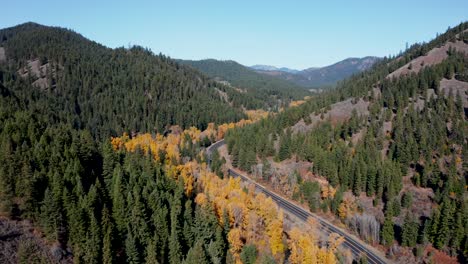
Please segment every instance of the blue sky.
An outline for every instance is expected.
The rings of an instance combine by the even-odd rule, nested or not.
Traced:
[[[110,47],[126,46],[136,44],[149,48],[157,53],[161,52],[174,58],[193,59],[201,59],[210,58],[235,60],[245,65],[264,64],[301,69],[314,66],[324,66],[349,57],[360,57],[369,55],[382,56],[396,53],[405,48],[404,44],[431,40],[437,32],[442,33],[448,28],[468,19],[468,0],[423,1],[419,0],[365,1],[336,1],[332,0],[318,1],[264,1],[224,0],[212,1],[198,0],[186,1],[178,0],[156,1],[101,1],[97,0],[69,1],[4,1],[1,6],[0,29],[29,21],[45,24],[70,28],[91,39]]]

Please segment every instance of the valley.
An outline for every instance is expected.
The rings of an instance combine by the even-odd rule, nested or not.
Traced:
[[[293,34],[296,26],[269,28],[271,22],[221,19],[216,12],[207,15],[202,8],[193,8],[190,22],[161,23],[139,29],[128,26],[162,46],[172,43],[169,54],[208,51],[218,54],[211,43],[231,52],[233,59],[201,59],[194,55],[187,59],[177,59],[138,45],[114,46],[104,39],[126,33],[126,26],[102,35],[99,42],[72,29],[29,22],[0,29],[0,263],[77,263],[228,264],[441,263],[466,263],[468,256],[468,22],[461,22],[426,42],[416,43],[394,55],[353,57],[347,50],[358,49],[355,43],[328,43],[339,56],[323,55],[312,47],[319,47],[324,39],[307,43],[300,51],[305,58],[309,51],[330,66],[303,69],[268,66],[278,58],[303,64],[301,58],[282,56],[307,36],[304,32],[296,41],[278,35]],[[243,25],[235,38],[212,38],[205,34],[220,34],[233,25]],[[150,33],[168,27],[172,38],[151,38]],[[165,10],[154,17],[172,15],[180,20],[182,15]],[[192,30],[199,23],[209,23],[211,30]],[[268,35],[268,45],[258,48],[256,41]],[[210,39],[200,47],[194,39]],[[263,52],[273,52],[263,63]],[[355,39],[365,38],[357,28]],[[269,29],[248,31],[258,25]],[[239,37],[254,32],[254,39]],[[336,57],[349,59],[330,63]]]

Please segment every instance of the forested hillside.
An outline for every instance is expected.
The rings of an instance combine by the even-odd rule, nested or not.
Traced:
[[[120,49],[112,50],[90,41],[71,31],[29,23],[0,31],[0,48],[7,58],[0,58],[0,180],[0,218],[2,237],[16,236],[14,232],[27,232],[5,228],[7,221],[29,219],[38,230],[27,239],[1,242],[0,260],[27,263],[61,262],[108,263],[120,262],[179,263],[184,260],[188,263],[224,263],[228,247],[224,231],[220,230],[211,208],[195,205],[193,193],[185,191],[183,181],[167,173],[164,160],[156,162],[142,152],[132,153],[123,150],[115,151],[110,144],[110,135],[120,135],[124,132],[164,132],[167,125],[176,124],[204,128],[212,121],[222,122],[235,121],[245,116],[241,111],[228,105],[214,88],[215,84],[200,74],[161,55],[157,56],[142,48]],[[198,142],[190,153],[197,153]],[[45,234],[45,243],[41,237],[36,234]],[[46,243],[53,243],[50,250]],[[161,149],[161,155],[167,152]]]
[[[289,81],[303,87],[318,89],[327,89],[335,86],[337,82],[341,81],[355,74],[358,74],[371,68],[374,64],[380,60],[380,58],[369,56],[368,57],[358,58],[349,58],[324,67],[314,67],[295,72],[276,70],[257,70],[257,72]]]
[[[230,263],[268,263],[283,262],[289,257],[292,263],[300,263],[303,259],[320,257],[320,263],[335,263],[340,253],[335,250],[340,240],[336,236],[328,246],[319,247],[313,235],[301,234],[297,230],[287,240],[281,213],[270,199],[245,189],[238,180],[220,178],[208,171],[201,151],[213,141],[224,137],[227,130],[250,123],[243,111],[250,104],[264,102],[212,81],[197,71],[139,47],[110,49],[88,40],[69,30],[28,23],[0,31],[0,262],[27,263]],[[265,111],[249,111],[249,118],[265,115]]]
[[[270,76],[260,74],[251,69],[233,61],[220,61],[211,59],[196,61],[180,60],[181,63],[192,66],[211,77],[221,81],[226,81],[232,86],[244,91],[244,92],[261,101],[266,100],[268,107],[274,110],[284,106],[288,106],[291,100],[300,100],[307,96],[312,95],[307,90],[291,82]]]
[[[231,178],[224,178],[223,167],[227,163],[251,173],[255,179],[331,219],[336,218],[367,242],[384,247],[389,257],[406,261],[465,262],[468,255],[467,147],[468,143],[468,23],[463,23],[428,43],[414,45],[398,57],[383,59],[370,70],[342,82],[334,89],[273,115],[263,111],[249,111],[247,116],[267,117],[258,121],[246,120],[245,109],[266,108],[275,110],[307,95],[306,91],[264,79],[250,79],[248,72],[243,80],[247,86],[220,83],[189,67],[140,47],[109,49],[69,30],[27,23],[16,27],[0,30],[0,234],[0,262],[41,263],[45,262],[128,263],[333,263],[346,260],[346,256],[337,250],[340,239],[334,235],[322,246],[318,245],[313,225],[305,224],[302,230],[284,223],[285,219],[272,200]],[[231,160],[223,160],[217,152],[213,153],[212,173],[207,170],[203,148],[225,136]],[[231,73],[234,79],[245,74],[239,69]]]
[[[257,123],[229,131],[226,138],[233,165],[246,171],[278,190],[303,203],[313,211],[335,216],[369,243],[379,243],[386,246],[389,257],[414,255],[407,261],[442,261],[438,253],[443,252],[461,262],[465,262],[468,255],[468,213],[467,184],[468,124],[467,120],[468,96],[468,23],[464,22],[428,43],[414,45],[401,56],[383,59],[370,70],[346,80],[334,91],[322,94],[303,104]],[[284,175],[285,166],[295,167]],[[434,257],[432,246],[440,250]]]
[[[146,131],[164,131],[166,126],[175,124],[185,127],[194,126],[204,129],[209,122],[221,123],[235,121],[245,117],[241,110],[230,106],[219,92],[237,93],[231,89],[215,83],[197,72],[162,55],[155,55],[149,51],[140,47],[110,49],[89,40],[74,32],[60,28],[47,27],[31,23],[27,23],[16,27],[0,30],[0,46],[4,51],[6,59],[1,67],[0,81],[20,98],[25,107],[33,111],[42,111],[47,108],[54,114],[50,116],[51,122],[66,122],[78,129],[87,129],[98,138],[104,138],[110,135],[120,135],[125,131],[133,132]]]

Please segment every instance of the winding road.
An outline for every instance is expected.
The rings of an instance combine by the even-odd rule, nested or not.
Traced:
[[[344,238],[343,246],[350,249],[350,250],[356,259],[363,255],[367,256],[368,263],[374,264],[389,263],[391,262],[382,257],[366,243],[355,237],[350,235],[340,228],[337,227],[320,217],[291,202],[277,194],[267,189],[247,176],[242,174],[234,169],[229,167],[228,172],[232,177],[239,177],[243,180],[255,184],[256,188],[277,203],[279,207],[287,211],[303,221],[307,221],[309,217],[316,219],[323,231],[328,234],[336,233]],[[210,156],[213,149],[217,149],[225,144],[224,139],[214,143],[206,149],[208,156]],[[211,159],[207,160],[210,164]]]

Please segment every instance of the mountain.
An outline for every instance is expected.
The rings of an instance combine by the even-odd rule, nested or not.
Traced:
[[[140,47],[109,49],[70,30],[30,23],[0,30],[0,238],[0,263],[142,263],[208,263],[225,263],[229,247],[226,228],[220,225],[214,207],[202,205],[195,201],[200,185],[195,185],[195,164],[205,159],[201,153],[215,136],[200,133],[205,128],[213,129],[211,122],[221,124],[239,121],[248,117],[243,113],[244,105],[234,106],[237,99],[249,102],[249,97],[233,88],[215,82],[198,71]],[[240,196],[243,192],[239,186],[235,196]],[[269,241],[264,231],[262,241]],[[202,261],[196,258],[202,254]]]
[[[279,100],[283,102],[283,106],[287,105],[292,100],[298,100],[302,99],[306,96],[310,95],[310,92],[303,88],[291,82],[274,77],[258,73],[257,72],[234,61],[222,61],[211,59],[196,61],[186,60],[179,60],[180,63],[190,66],[219,81],[241,90],[255,98],[261,100],[267,100],[271,108],[277,105]]]
[[[426,43],[414,45],[398,57],[385,58],[366,71],[339,82],[336,87],[255,122],[243,119],[246,106],[278,107],[305,91],[293,84],[238,67],[234,62],[209,63],[201,65],[218,74],[208,77],[199,70],[140,47],[109,49],[70,30],[29,23],[0,30],[0,263],[254,263],[351,262],[352,252],[339,249],[343,239],[335,233],[319,240],[317,228],[320,223],[310,217],[302,223],[284,214],[272,199],[241,182],[227,176],[231,165],[251,174],[251,181],[261,180],[263,188],[272,189],[303,207],[342,227],[346,233],[357,235],[396,262],[411,263],[466,263],[468,256],[468,192],[467,187],[468,149],[468,21]],[[368,262],[367,256],[356,256],[353,261]],[[206,146],[218,146],[208,155]],[[347,246],[354,247],[366,242],[352,242]],[[245,83],[246,87],[236,86],[233,82]]]
[[[269,67],[255,69],[260,73],[281,78],[288,81],[293,82],[303,87],[316,88],[326,86],[333,86],[338,82],[354,74],[365,71],[381,59],[380,58],[368,56],[370,57],[358,58],[349,58],[331,65],[324,67],[317,68],[315,67],[306,69],[301,71],[293,72],[282,71],[278,69],[267,68]]]
[[[259,71],[278,71],[282,72],[293,73],[294,74],[299,72],[299,70],[287,68],[288,67],[283,67],[279,68],[274,66],[264,65],[252,65],[254,66],[250,66],[250,68]]]
[[[140,47],[109,49],[70,30],[27,23],[14,27],[0,30],[0,263],[242,263],[264,259],[268,263],[285,260],[288,249],[304,242],[304,237],[285,239],[282,214],[272,200],[261,194],[249,193],[239,182],[211,172],[207,167],[206,147],[225,136],[227,129],[250,123],[243,111],[250,106],[266,104],[270,98],[282,101],[288,94],[275,94],[277,87],[261,86],[261,91],[252,86],[252,93],[215,81],[194,69]],[[335,260],[335,250],[318,244],[313,236],[307,236],[305,251],[315,250],[319,259]],[[253,225],[245,225],[246,218],[255,220]],[[214,164],[222,165],[224,160],[215,160]],[[269,96],[253,98],[263,93]]]
[[[235,121],[245,117],[239,103],[237,107],[231,106],[232,101],[225,94],[247,101],[246,96],[232,88],[219,84],[192,68],[182,65],[163,55],[155,55],[150,51],[140,47],[109,49],[72,31],[61,28],[44,26],[32,23],[27,23],[14,27],[0,30],[0,43],[3,65],[1,82],[25,102],[29,108],[49,109],[55,118],[69,120],[78,128],[87,128],[95,135],[102,136],[109,135],[119,135],[125,131],[139,132],[144,131],[163,131],[168,126],[176,124],[184,127],[195,126],[203,129],[211,122],[221,123]]]
[[[303,204],[313,212],[335,215],[328,220],[340,222],[364,240],[380,245],[394,261],[408,263],[424,263],[434,259],[441,263],[466,263],[468,256],[468,219],[468,191],[467,187],[468,158],[468,21],[449,30],[427,43],[413,45],[402,54],[375,62],[376,58],[352,59],[336,64],[331,68],[354,69],[369,69],[338,83],[335,89],[317,95],[298,107],[288,109],[261,122],[234,129],[226,136],[227,150],[234,166],[243,171],[252,173],[252,178],[261,177],[263,185]],[[414,249],[425,253],[415,255]],[[258,168],[264,168],[259,175]]]
[[[311,68],[301,71],[297,75],[301,76],[297,79],[294,79],[294,82],[303,86],[316,87],[328,85],[332,85],[339,81],[344,79],[354,74],[362,72],[370,68],[381,59],[377,57],[365,57],[363,58],[349,58],[329,66],[324,67],[316,69],[317,68]]]

